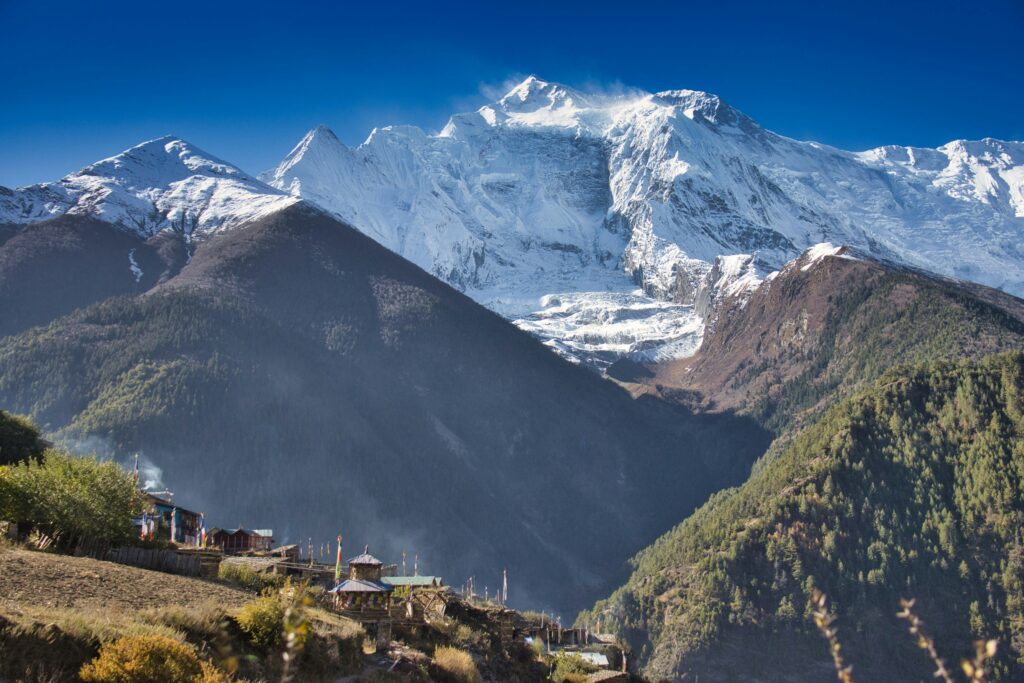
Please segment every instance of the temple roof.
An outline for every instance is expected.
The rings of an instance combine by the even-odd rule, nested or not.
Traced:
[[[363,593],[391,592],[395,589],[391,586],[378,581],[355,579],[347,579],[328,592],[334,593],[365,592]]]
[[[369,554],[365,552],[353,558],[348,561],[349,564],[366,565],[370,565],[379,566],[383,564],[381,561]]]
[[[381,581],[393,586],[442,586],[443,582],[441,577],[433,576],[397,576],[393,577],[382,577]]]

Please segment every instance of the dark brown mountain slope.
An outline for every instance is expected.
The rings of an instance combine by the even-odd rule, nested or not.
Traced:
[[[990,353],[1024,347],[1024,301],[989,288],[947,280],[841,253],[810,263],[806,256],[792,263],[746,298],[725,299],[698,353],[692,358],[646,367],[647,374],[633,372],[629,379],[660,395],[700,410],[748,413],[779,434],[859,388],[895,364],[958,357],[978,358]]]
[[[391,561],[403,550],[420,554],[420,571],[444,573],[456,585],[473,574],[479,587],[496,585],[506,564],[517,603],[569,611],[625,578],[624,560],[722,487],[740,482],[768,442],[766,433],[744,417],[698,416],[650,397],[635,402],[621,389],[557,358],[537,341],[349,227],[308,208],[297,206],[203,242],[183,271],[143,295],[111,299],[0,342],[0,402],[72,437],[97,437],[117,455],[138,451],[158,465],[183,504],[206,510],[211,524],[273,526],[279,541],[326,540],[343,530],[348,548],[370,548]]]
[[[76,309],[116,295],[140,293],[152,286],[182,260],[183,253],[175,254],[173,244],[181,244],[181,239],[169,234],[153,238],[147,243],[134,234],[107,223],[88,217],[68,214],[57,218],[25,226],[4,226],[0,231],[0,336],[16,333],[35,325],[44,324]],[[137,270],[132,270],[133,260]]]

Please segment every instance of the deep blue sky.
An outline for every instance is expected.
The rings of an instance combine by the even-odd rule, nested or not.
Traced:
[[[621,84],[651,90],[690,88],[715,92],[771,130],[855,150],[890,143],[934,146],[954,138],[1024,139],[1024,4],[1018,0],[803,2],[579,2],[508,0],[498,3],[397,2],[222,2],[0,1],[0,185],[14,186],[52,179],[146,139],[173,132],[254,174],[274,165],[310,126],[326,122],[348,143],[359,143],[373,126],[407,122],[437,131],[452,112],[477,108],[508,79],[528,74],[576,86]]]

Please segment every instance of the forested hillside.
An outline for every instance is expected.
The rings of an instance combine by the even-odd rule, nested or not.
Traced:
[[[698,511],[635,558],[635,572],[627,584],[580,619],[609,623],[633,641],[648,674],[708,681],[827,680],[833,676],[828,648],[809,618],[811,590],[820,589],[829,597],[845,652],[858,681],[931,680],[931,665],[897,617],[900,597],[915,598],[927,628],[949,663],[971,653],[973,639],[996,638],[1000,644],[993,680],[1021,680],[1024,670],[1024,353],[994,355],[981,361],[937,362],[889,371],[865,390],[829,410],[776,457],[766,461],[745,485],[719,493]]]

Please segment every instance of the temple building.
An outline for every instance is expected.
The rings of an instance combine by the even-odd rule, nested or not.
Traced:
[[[349,578],[343,581],[329,592],[333,595],[335,608],[359,621],[375,621],[388,618],[391,605],[391,597],[394,587],[382,581],[383,562],[365,552],[349,560]]]

